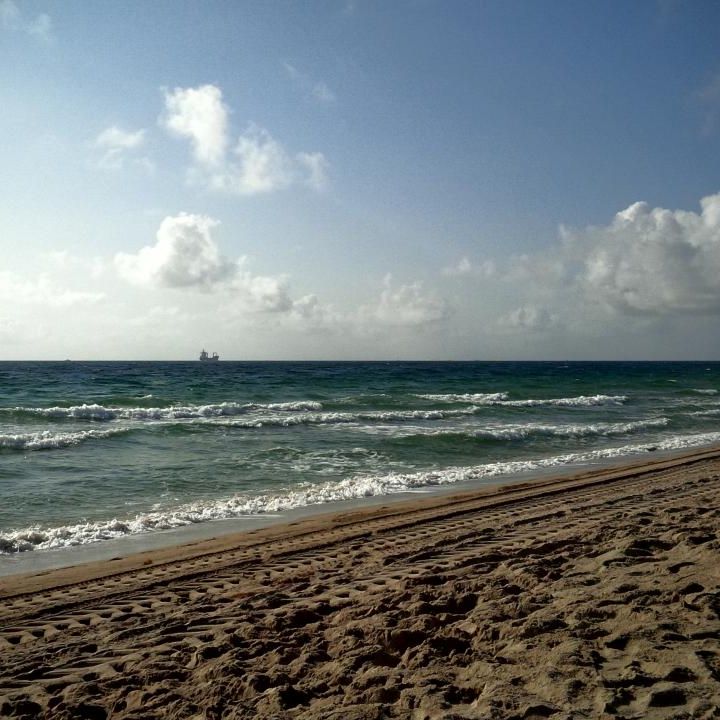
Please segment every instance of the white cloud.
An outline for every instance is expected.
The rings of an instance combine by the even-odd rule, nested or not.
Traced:
[[[219,222],[206,216],[181,213],[180,215],[164,218],[157,232],[157,241],[155,245],[144,247],[136,254],[117,253],[115,257],[116,268],[123,278],[135,284],[176,288],[191,287],[207,290],[233,276],[236,271],[236,265],[222,256],[211,235],[211,230]]]
[[[313,80],[311,76],[302,72],[290,63],[285,62],[283,65],[288,75],[299,90],[308,97],[322,104],[332,104],[337,100],[335,95],[325,82]]]
[[[292,160],[280,143],[273,139],[267,131],[253,125],[240,137],[234,151],[237,161],[229,163],[223,173],[212,175],[211,182],[213,186],[227,191],[245,195],[259,194],[285,188],[293,182],[294,169]]]
[[[136,131],[125,131],[115,126],[111,126],[102,131],[97,137],[95,141],[96,146],[102,148],[114,148],[131,149],[139,147],[143,144],[145,136],[145,130],[141,129]]]
[[[222,91],[216,86],[209,84],[194,88],[177,88],[171,93],[165,91],[165,103],[166,113],[159,121],[171,134],[191,139],[195,160],[202,165],[213,167],[221,164],[224,159],[228,142],[227,135],[228,111],[222,99]]]
[[[287,275],[270,276],[256,275],[245,269],[245,257],[235,262],[223,256],[211,233],[220,222],[206,216],[183,213],[163,219],[158,230],[156,244],[142,248],[135,254],[118,253],[115,257],[115,267],[121,277],[134,284],[151,288],[195,289],[206,292],[217,291],[224,293],[225,298],[242,311],[268,313],[287,313],[295,309],[299,314],[307,301],[303,298],[297,308],[290,295]]]
[[[449,309],[445,301],[433,294],[425,292],[420,282],[401,285],[397,289],[393,287],[392,275],[388,274],[384,279],[382,292],[377,304],[361,308],[359,313],[361,318],[372,325],[377,323],[388,326],[400,326],[417,327],[437,323],[449,317]]]
[[[132,153],[142,147],[145,141],[146,130],[142,129],[134,131],[126,131],[114,125],[102,130],[92,143],[93,148],[99,153],[96,164],[100,168],[110,170],[119,170],[124,166],[127,159]],[[139,165],[151,173],[154,168],[152,162],[146,157],[133,158],[134,163]]]
[[[104,274],[106,268],[105,261],[100,257],[78,257],[65,250],[43,252],[41,255],[49,264],[54,270],[58,270],[66,275],[70,272],[77,271],[81,277],[96,279],[100,277]]]
[[[11,0],[0,0],[0,26],[6,29],[13,30],[18,30],[36,38],[49,42],[52,38],[52,18],[43,12],[31,18],[27,18],[21,11],[17,4]]]
[[[291,153],[265,129],[253,123],[240,136],[230,152],[228,136],[228,110],[222,101],[222,91],[213,84],[195,88],[179,88],[165,95],[166,115],[161,118],[161,124],[174,135],[192,140],[195,165],[189,172],[189,178],[214,190],[239,195],[255,195],[284,189],[292,185],[304,185],[318,191],[327,185],[328,162],[322,153]]]
[[[247,303],[247,309],[258,312],[282,313],[292,310],[293,302],[289,294],[287,277],[283,275],[277,276],[263,276],[253,275],[248,272],[239,272],[233,283],[233,289],[237,291],[244,296]]]
[[[253,195],[272,192],[286,188],[294,184],[303,184],[317,191],[321,190],[326,186],[328,164],[322,153],[299,153],[293,157],[266,130],[252,124],[240,137],[233,153],[235,159],[229,161],[218,171],[208,174],[200,173],[200,177],[205,179],[212,188],[234,194],[245,195]]]
[[[101,301],[105,298],[105,294],[101,292],[92,292],[68,289],[58,285],[46,273],[41,273],[31,278],[26,278],[3,270],[0,274],[0,297],[14,306],[18,304],[28,304],[64,308],[84,304],[93,304]]]
[[[578,231],[563,229],[562,234],[568,257],[576,256],[582,263],[577,279],[591,301],[599,301],[625,314],[649,314],[714,313],[720,311],[720,193],[701,199],[702,213],[658,208],[651,209],[647,203],[639,202],[618,213],[609,225],[602,227],[591,227]]]
[[[629,336],[636,332],[638,346],[652,338],[651,327],[673,328],[679,334],[691,322],[700,322],[702,317],[720,315],[720,193],[703,198],[700,212],[654,208],[643,202],[638,202],[617,213],[608,225],[572,229],[561,226],[558,242],[542,251],[513,258],[498,270],[492,281],[492,297],[486,297],[487,306],[495,315],[494,327],[503,335],[516,330],[554,331],[553,336],[560,334],[572,345],[580,338]],[[606,347],[596,348],[595,353],[623,354],[627,348],[613,346],[612,342]],[[482,285],[472,289],[480,293]]]

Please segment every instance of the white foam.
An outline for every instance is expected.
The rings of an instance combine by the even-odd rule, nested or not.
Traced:
[[[483,393],[443,394],[416,394],[415,397],[430,400],[437,402],[459,402],[484,403],[505,400],[509,397],[507,392],[498,392],[496,393]]]
[[[267,410],[277,412],[291,412],[323,409],[321,403],[310,401],[297,401],[293,402],[263,404],[257,403],[243,403],[227,402],[212,404],[145,408],[141,407],[107,407],[97,404],[85,404],[67,407],[50,407],[46,408],[28,407],[1,408],[6,412],[24,413],[52,419],[66,419],[108,421],[119,419],[152,420],[206,418],[241,415],[257,411]]]
[[[49,431],[40,431],[32,433],[10,434],[0,435],[0,448],[23,450],[41,450],[56,449],[76,445],[91,439],[102,439],[127,432],[130,428],[115,428],[111,430],[93,430],[63,433],[56,433]]]
[[[229,427],[248,428],[258,428],[266,426],[275,426],[288,427],[298,425],[315,425],[348,424],[363,422],[395,422],[413,420],[440,420],[450,418],[473,415],[480,411],[480,406],[470,406],[464,409],[446,410],[371,411],[365,412],[337,412],[309,413],[294,415],[266,415],[246,420],[229,420],[218,423]]]
[[[431,400],[437,402],[471,402],[476,405],[484,405],[518,407],[552,406],[571,407],[583,407],[612,404],[619,405],[627,401],[627,396],[621,395],[607,395],[599,394],[591,396],[580,396],[561,398],[543,398],[516,400],[509,400],[507,392],[492,393],[442,394],[419,394],[415,397]]]
[[[517,407],[551,406],[568,407],[582,407],[606,405],[621,405],[627,401],[628,397],[624,395],[607,395],[599,394],[591,396],[582,396],[563,398],[537,399],[515,400],[499,401],[493,404]]]
[[[437,429],[417,427],[403,429],[400,433],[394,432],[394,435],[404,437],[416,435],[435,436],[451,436],[460,434],[469,437],[508,440],[524,439],[536,436],[565,437],[572,438],[594,436],[607,436],[627,434],[652,428],[666,427],[671,420],[666,417],[660,417],[644,420],[633,421],[622,423],[611,423],[605,422],[586,424],[551,424],[537,423],[511,424],[488,426],[478,429],[455,428],[451,429]]]
[[[717,389],[709,388],[696,388],[692,391],[700,394],[709,395],[714,395],[718,394],[718,390]]]
[[[193,523],[286,511],[295,508],[353,499],[406,492],[417,489],[533,472],[557,467],[590,463],[653,451],[665,451],[704,446],[720,443],[720,432],[673,437],[653,443],[635,444],[539,458],[409,473],[394,472],[378,475],[358,475],[335,482],[331,481],[315,483],[273,494],[240,494],[230,498],[189,503],[176,508],[139,514],[133,518],[81,523],[54,528],[33,527],[7,532],[0,536],[0,553],[74,546],[127,535],[173,528]]]

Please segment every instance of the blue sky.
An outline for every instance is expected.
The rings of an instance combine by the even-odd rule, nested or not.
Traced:
[[[719,358],[720,264],[720,4],[709,2],[197,2],[58,3],[0,0],[0,244],[0,358],[192,358],[203,345],[236,359],[329,358],[565,359],[582,358]]]

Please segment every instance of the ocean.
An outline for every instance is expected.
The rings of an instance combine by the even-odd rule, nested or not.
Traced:
[[[89,544],[226,519],[273,516],[306,506],[328,511],[339,501],[429,491],[442,487],[495,484],[535,474],[720,443],[720,363],[559,362],[224,362],[214,363],[184,362],[0,362],[0,553],[7,556]]]

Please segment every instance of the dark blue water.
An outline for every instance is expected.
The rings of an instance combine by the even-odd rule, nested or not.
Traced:
[[[601,462],[642,453],[702,446],[720,442],[720,363],[96,363],[68,362],[60,363],[0,363],[0,550],[7,552],[65,546],[189,524],[463,482],[496,482],[504,476],[558,467]]]

